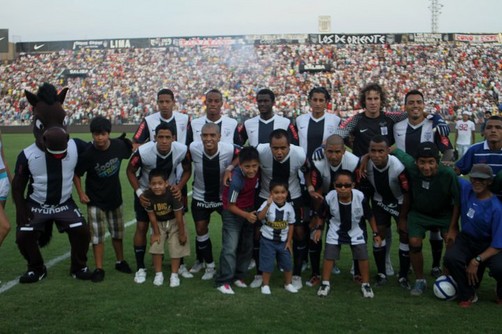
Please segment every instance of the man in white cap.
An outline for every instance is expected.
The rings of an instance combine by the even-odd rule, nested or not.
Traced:
[[[475,124],[469,119],[472,114],[468,111],[462,111],[462,120],[458,120],[455,127],[456,131],[455,132],[454,148],[458,153],[458,158],[461,158],[472,144],[475,142]]]

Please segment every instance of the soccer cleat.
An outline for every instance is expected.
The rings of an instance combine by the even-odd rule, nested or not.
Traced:
[[[120,261],[115,264],[115,269],[120,272],[128,274],[132,273],[132,270],[128,264],[125,260]]]
[[[391,262],[390,257],[386,257],[385,267],[386,271],[386,276],[391,276],[395,275],[395,272]]]
[[[229,284],[225,284],[218,287],[217,286],[217,290],[224,294],[234,295],[234,292]]]
[[[197,260],[189,271],[191,273],[197,273],[201,271],[204,267],[204,263]]]
[[[216,272],[215,268],[213,267],[207,267],[205,270],[205,272],[201,279],[204,280],[211,280],[213,279]]]
[[[321,284],[317,292],[317,295],[320,297],[324,297],[328,296],[330,289],[330,285],[325,284]]]
[[[372,289],[369,283],[363,283],[361,286],[361,291],[363,295],[364,298],[374,298],[374,294]]]
[[[440,277],[443,273],[442,274],[442,269],[439,267],[433,267],[430,274],[435,278],[436,278]]]
[[[383,273],[378,273],[376,277],[376,286],[381,286],[386,285],[388,281],[386,275],[382,274]]]
[[[162,286],[164,282],[164,277],[162,272],[157,272],[159,273],[156,273],[154,278],[153,283],[156,286]]]
[[[92,278],[93,273],[90,272],[87,266],[75,272],[71,273],[71,276],[74,278],[82,280],[91,280]]]
[[[141,268],[135,273],[134,282],[140,284],[144,283],[146,280],[147,273],[145,268]]]
[[[26,283],[35,283],[47,277],[47,271],[45,265],[42,272],[28,271],[22,275],[19,279],[19,283],[25,284]]]
[[[179,266],[178,274],[180,275],[184,278],[193,278],[194,276],[189,272],[184,264],[183,264]]]
[[[105,276],[105,271],[104,270],[100,268],[96,268],[92,274],[91,281],[95,283],[103,281]]]
[[[254,280],[250,283],[250,287],[253,288],[257,288],[261,286],[263,282],[263,280],[262,275],[255,275],[254,278]]]
[[[470,306],[478,301],[478,297],[477,294],[473,294],[475,295],[468,300],[466,301],[461,301],[457,304],[462,308],[469,308]]]
[[[296,293],[298,292],[298,288],[297,290],[291,283],[284,285],[285,290],[291,293]]]
[[[178,275],[173,273],[172,273],[170,277],[170,285],[168,285],[172,288],[179,287],[180,285],[180,280]]]
[[[306,285],[310,287],[314,287],[320,284],[320,277],[316,275],[313,275],[310,280],[306,281]]]
[[[240,288],[246,288],[248,287],[246,283],[242,280],[239,279],[234,281],[234,285]]]
[[[332,270],[332,274],[338,275],[341,274],[341,271],[338,266],[334,265]]]
[[[398,280],[399,286],[407,290],[410,290],[411,288],[410,284],[407,278],[405,277],[400,277]]]
[[[270,295],[271,293],[270,287],[267,285],[263,285],[261,288],[261,293],[266,295]]]
[[[300,276],[293,276],[292,279],[292,285],[298,290],[299,290],[303,287],[302,280]]]
[[[421,280],[416,280],[413,288],[411,289],[410,294],[413,296],[419,296],[423,294],[425,292],[426,288],[426,283],[425,279],[419,279]]]
[[[256,261],[253,259],[251,259],[249,264],[248,266],[248,270],[251,270],[256,267]]]

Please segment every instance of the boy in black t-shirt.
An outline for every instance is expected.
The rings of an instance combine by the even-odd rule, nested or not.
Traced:
[[[110,139],[111,123],[108,119],[98,116],[91,121],[90,128],[94,144],[80,156],[75,171],[74,182],[82,204],[87,204],[88,220],[91,227],[93,250],[96,268],[92,276],[92,282],[98,282],[103,281],[105,274],[103,267],[105,229],[107,224],[112,239],[112,243],[116,257],[115,269],[124,273],[133,273],[124,258],[122,241],[124,232],[121,185],[119,176],[122,159],[128,159],[132,152],[132,143],[123,136],[116,139]],[[84,193],[81,184],[81,176],[86,174]]]
[[[149,251],[152,255],[155,274],[153,284],[157,286],[161,286],[164,280],[162,269],[162,259],[164,252],[166,242],[167,242],[171,261],[171,268],[170,287],[178,287],[180,284],[178,273],[182,257],[190,256],[190,249],[183,217],[183,206],[181,202],[174,197],[169,189],[166,172],[161,169],[153,169],[149,174],[149,189],[143,193],[150,203],[146,208],[153,232],[151,236],[151,246]]]

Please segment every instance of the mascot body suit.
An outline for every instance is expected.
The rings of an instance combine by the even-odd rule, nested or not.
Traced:
[[[36,95],[25,90],[27,99],[33,107],[33,131],[35,138],[35,142],[23,150],[18,156],[12,186],[13,197],[16,207],[16,219],[17,225],[16,242],[21,253],[26,260],[28,269],[19,279],[20,283],[35,283],[48,276],[40,248],[49,243],[52,233],[52,227],[55,222],[59,232],[67,232],[71,248],[71,262],[70,273],[73,277],[81,279],[91,279],[91,274],[86,265],[90,238],[89,228],[79,209],[71,197],[73,186],[72,182],[79,153],[83,152],[88,144],[78,139],[70,139],[65,127],[66,113],[62,107],[68,88],[64,89],[58,94],[54,86],[44,83],[39,89]]]

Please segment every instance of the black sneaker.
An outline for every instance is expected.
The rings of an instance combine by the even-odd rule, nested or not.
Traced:
[[[376,286],[381,286],[386,285],[388,281],[386,275],[381,273],[378,273],[376,277]]]
[[[115,269],[120,272],[129,274],[133,272],[132,271],[130,267],[126,261],[124,260],[122,260],[122,261],[115,264]]]
[[[45,265],[42,272],[28,271],[22,275],[19,279],[19,283],[25,284],[26,283],[35,283],[47,277],[47,271]]]
[[[92,274],[91,281],[97,283],[97,282],[101,282],[103,281],[105,276],[105,272],[103,269],[97,268],[96,268]]]
[[[89,271],[88,267],[85,267],[75,272],[71,273],[71,276],[74,278],[82,280],[91,280],[93,275],[94,274]]]

